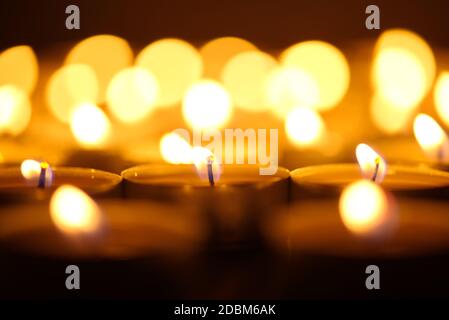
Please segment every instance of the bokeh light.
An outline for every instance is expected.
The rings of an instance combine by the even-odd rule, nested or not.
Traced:
[[[90,103],[84,103],[75,107],[71,115],[70,126],[72,133],[80,145],[87,148],[97,148],[103,146],[107,141],[110,135],[111,127],[109,120],[105,113],[95,105]]]
[[[314,107],[318,110],[322,111],[331,109],[337,105],[342,99],[346,93],[349,87],[350,77],[350,71],[348,63],[344,55],[339,49],[328,43],[321,41],[306,41],[294,45],[286,49],[281,55],[280,59],[282,64],[289,67],[295,67],[309,74],[314,79],[317,84],[319,97],[318,103]]]
[[[240,53],[248,51],[253,51],[258,49],[253,44],[246,40],[236,37],[221,37],[210,41],[200,48],[200,53],[202,57],[204,65],[204,71],[203,76],[207,78],[218,80],[221,78],[223,68],[229,60]]]
[[[99,230],[101,226],[102,219],[100,210],[94,200],[89,197],[86,193],[74,186],[68,185],[62,185],[54,193],[50,201],[50,214],[53,222],[58,229],[68,235],[87,234],[95,232]]]
[[[5,134],[16,136],[23,132],[27,127],[30,121],[32,111],[30,102],[28,97],[24,91],[11,85],[0,86],[0,135]]]
[[[425,40],[415,33],[404,29],[391,29],[382,33],[376,44],[374,52],[374,59],[372,71],[372,80],[375,90],[393,107],[410,110],[415,108],[419,104],[430,89],[434,81],[436,65],[434,56],[432,50]]]
[[[388,135],[393,135],[402,133],[409,129],[409,125],[413,119],[413,113],[408,110],[401,109],[396,107],[390,103],[386,101],[378,94],[374,94],[371,99],[370,104],[370,112],[371,118],[373,122],[377,129],[384,133]]]
[[[132,67],[120,71],[112,80],[107,90],[107,105],[113,116],[125,123],[133,123],[141,120],[148,116],[154,109],[157,99],[159,91],[159,86],[155,77],[146,69],[138,67]]]
[[[97,102],[100,103],[104,102],[107,87],[109,82],[116,73],[132,64],[133,60],[133,53],[127,41],[119,37],[111,35],[96,35],[86,39],[74,46],[67,56],[65,62],[67,64],[85,64],[90,66],[95,73],[98,81],[99,94]]]
[[[316,82],[308,73],[292,67],[282,67],[278,68],[275,68],[268,77],[266,92],[266,97],[271,109],[278,117],[283,118],[294,108],[298,106],[311,107],[316,105],[319,100],[319,95],[318,86]]]
[[[307,108],[299,107],[294,109],[287,115],[285,123],[285,130],[289,141],[294,145],[298,147],[310,147],[319,144],[325,133],[325,124],[321,117],[316,111]]]
[[[235,56],[224,66],[222,74],[222,82],[231,95],[236,105],[245,109],[252,111],[262,111],[269,108],[269,102],[266,97],[266,89],[268,77],[272,70],[276,67],[277,63],[275,59],[268,54],[258,51],[246,51]]]
[[[16,46],[3,51],[0,55],[0,85],[13,85],[21,89],[29,95],[32,93],[36,85],[38,78],[38,62],[35,54],[32,48],[28,46]]]
[[[438,115],[445,125],[449,127],[449,72],[446,71],[441,73],[438,78],[435,85],[434,94],[434,99],[436,110]]]
[[[341,218],[346,228],[350,231],[357,235],[364,236],[377,236],[384,235],[393,229],[397,220],[395,212],[395,206],[380,186],[373,182],[368,180],[361,180],[351,184],[344,189],[340,198],[339,205]]]
[[[198,51],[188,43],[182,40],[176,39],[163,39],[152,43],[143,49],[136,58],[136,64],[149,70],[156,77],[159,84],[160,92],[157,103],[158,106],[169,106],[180,102],[186,91],[195,81],[199,80],[202,74],[203,66],[201,57]]]
[[[189,88],[183,100],[183,115],[185,120],[191,127],[201,129],[212,129],[219,128],[226,124],[230,118],[232,113],[232,101],[230,95],[220,83],[212,80],[200,80]]]
[[[78,105],[85,102],[96,103],[98,99],[98,82],[95,73],[92,68],[87,65],[80,64],[76,65],[66,65],[55,71],[48,82],[46,94],[47,98],[47,102],[51,112],[56,118],[65,123],[69,122],[73,108]]]

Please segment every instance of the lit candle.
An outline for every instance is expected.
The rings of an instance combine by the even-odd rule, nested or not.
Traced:
[[[447,135],[438,123],[431,117],[425,114],[420,114],[416,116],[414,123],[414,134],[417,141],[422,149],[431,161],[435,161],[440,164],[449,163],[449,140]]]
[[[76,186],[93,195],[116,195],[120,194],[120,189],[121,177],[111,173],[99,170],[85,168],[65,167],[50,167],[47,162],[41,162],[33,160],[25,160],[20,167],[12,167],[0,168],[0,198],[7,200],[31,200],[48,198],[55,188],[64,184],[71,184]]]

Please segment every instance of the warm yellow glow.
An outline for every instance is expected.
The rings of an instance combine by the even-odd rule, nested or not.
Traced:
[[[47,86],[47,101],[51,112],[61,121],[67,123],[69,122],[73,108],[79,104],[88,102],[95,103],[98,99],[98,82],[95,73],[92,68],[87,65],[67,65],[57,70],[51,77]]]
[[[384,133],[391,135],[398,134],[406,131],[413,119],[413,114],[409,110],[399,109],[390,103],[384,100],[379,94],[375,94],[371,99],[370,108],[371,117],[375,126]]]
[[[399,62],[399,65],[390,70],[390,74],[394,77],[399,77],[399,80],[410,81],[405,78],[409,74],[415,77],[417,73],[417,69],[421,69],[425,75],[423,80],[424,84],[424,93],[425,95],[432,86],[435,76],[436,64],[434,55],[431,48],[424,39],[414,32],[404,29],[391,29],[382,33],[377,42],[375,48],[375,56],[378,56],[382,52],[389,49],[399,49],[407,52],[408,53],[402,56],[408,56],[413,55],[416,59],[406,58],[409,61]],[[414,66],[412,70],[409,71],[405,70],[406,73],[402,75],[394,75],[395,70],[402,71],[403,67],[403,64],[410,63],[410,61],[415,61],[411,63],[418,63],[420,67]],[[382,86],[382,83],[378,83],[378,86]],[[384,79],[379,79],[377,80],[381,81]]]
[[[116,118],[125,123],[133,123],[141,120],[148,116],[154,109],[158,97],[159,87],[156,79],[153,74],[144,68],[136,67],[131,67],[123,70],[114,76],[107,90],[107,104],[110,111]]]
[[[287,136],[290,142],[299,147],[309,147],[318,144],[324,136],[325,130],[325,124],[321,117],[316,111],[306,108],[299,107],[292,110],[287,116],[285,123],[285,128]]]
[[[282,53],[281,58],[281,63],[286,66],[295,67],[307,73],[317,82],[319,97],[318,103],[314,106],[319,110],[328,110],[334,107],[339,103],[346,93],[348,89],[350,80],[350,72],[348,63],[344,55],[339,49],[328,43],[321,41],[305,41],[292,46]]]
[[[401,109],[409,110],[414,108],[420,103],[427,91],[426,76],[423,66],[414,54],[401,48],[388,48],[379,52],[374,62],[373,71],[374,82],[376,91],[381,95],[383,100],[387,101],[392,106]]]
[[[111,130],[110,121],[104,112],[94,104],[88,103],[84,103],[75,107],[71,117],[70,126],[72,133],[80,145],[81,145],[87,148],[94,148],[103,146],[107,142]]]
[[[162,106],[169,106],[180,102],[187,89],[196,81],[200,79],[203,68],[201,57],[198,51],[187,42],[177,39],[162,39],[149,45],[142,50],[137,57],[136,62],[137,65],[148,69],[157,79],[160,89],[160,94],[158,97],[157,105]]]
[[[183,100],[183,115],[185,120],[191,127],[201,129],[210,129],[219,128],[226,124],[230,118],[232,113],[232,102],[228,93],[224,87],[216,81],[210,80],[200,80],[189,88]]]
[[[449,155],[449,145],[448,136],[437,122],[433,118],[428,115],[420,113],[415,117],[413,128],[415,137],[421,147],[428,155],[430,157],[437,160],[445,160]]]
[[[92,233],[99,230],[101,226],[101,215],[100,210],[93,199],[92,199],[83,191],[71,185],[63,185],[55,191],[50,201],[50,212],[53,222],[58,229],[67,234]]]
[[[235,56],[224,66],[222,74],[222,80],[224,85],[231,95],[236,105],[245,109],[252,111],[261,111],[268,108],[269,104],[266,98],[266,88],[268,77],[272,70],[276,67],[277,63],[275,59],[268,54],[258,51],[246,51]]]
[[[39,177],[41,170],[41,164],[40,162],[35,160],[27,159],[22,162],[21,167],[21,172],[23,177],[28,180],[36,179]]]
[[[15,136],[18,135],[24,131],[28,125],[31,117],[31,105],[28,96],[20,89],[12,85],[0,86],[0,135],[7,134]]]
[[[385,160],[373,149],[369,146],[365,144],[359,144],[356,148],[356,157],[363,176],[368,179],[372,179],[373,181],[378,183],[382,182],[384,177],[386,173],[387,166]]]
[[[160,141],[160,151],[163,158],[166,162],[174,164],[185,164],[192,163],[192,147],[185,139],[175,132],[165,134]]]
[[[369,180],[361,180],[351,184],[344,189],[339,201],[340,215],[343,222],[347,229],[358,235],[368,235],[377,234],[388,230],[385,229],[390,229],[392,222],[394,222],[394,215],[389,205],[388,197],[379,185]]]
[[[26,180],[32,184],[37,185],[42,169],[46,170],[45,173],[45,186],[51,185],[53,177],[53,174],[50,166],[46,161],[41,162],[34,160],[28,159],[21,162],[21,174]]]
[[[208,78],[220,80],[223,68],[229,60],[240,53],[247,51],[253,51],[258,49],[253,44],[243,39],[235,37],[221,37],[207,42],[200,50],[204,65],[204,72],[203,76]]]
[[[290,67],[275,68],[269,76],[267,81],[266,98],[271,107],[273,112],[279,117],[284,118],[294,107],[301,106],[311,107],[316,105],[319,101],[319,95],[318,86],[315,80],[307,73],[298,69]]]
[[[195,166],[197,170],[198,174],[201,179],[205,180],[209,178],[208,173],[208,164],[210,164],[212,169],[213,176],[215,181],[219,181],[218,180],[222,172],[222,166],[218,162],[213,153],[208,149],[204,147],[197,146],[192,148],[192,162]]]
[[[434,94],[434,98],[436,109],[438,115],[445,124],[445,125],[449,127],[449,72],[445,71],[440,74],[435,85]]]
[[[132,64],[133,56],[132,50],[126,40],[112,35],[96,35],[88,38],[82,41],[72,48],[66,58],[65,64],[85,64],[90,66],[94,71],[98,79],[99,91],[99,103],[104,102],[106,90],[109,82],[116,73]]]
[[[35,54],[32,48],[28,46],[16,46],[3,51],[0,55],[0,85],[13,85],[19,88],[29,95],[33,92],[38,79],[38,62]]]

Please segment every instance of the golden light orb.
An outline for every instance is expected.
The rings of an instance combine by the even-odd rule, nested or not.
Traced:
[[[392,230],[397,220],[394,205],[382,188],[375,183],[369,180],[360,180],[351,184],[344,189],[339,200],[340,216],[346,228],[353,233],[360,236],[367,236],[382,235]]]
[[[32,109],[31,108],[31,104],[27,95],[25,92],[17,87],[10,85],[6,85],[4,86],[0,86],[0,135],[5,134],[16,136],[23,132],[27,127],[30,121]]]
[[[212,129],[219,128],[226,124],[230,118],[232,113],[232,101],[230,95],[221,84],[213,80],[200,80],[189,88],[184,98],[182,108],[184,120],[193,128],[204,129]]]
[[[62,185],[54,193],[50,201],[50,214],[53,222],[59,230],[68,235],[87,234],[95,232],[99,230],[101,226],[102,219],[100,210],[94,200],[79,188],[69,185]]]
[[[111,129],[110,121],[104,112],[94,104],[90,103],[84,103],[75,107],[71,115],[70,126],[72,133],[80,145],[87,148],[97,148],[105,145],[110,135]]]
[[[285,122],[285,130],[289,141],[295,146],[304,148],[313,146],[319,144],[325,133],[325,125],[320,115],[315,110],[299,107],[292,110],[287,116]]]
[[[256,46],[244,39],[236,37],[221,37],[210,41],[200,48],[200,53],[202,57],[204,65],[204,72],[203,76],[211,79],[220,80],[223,68],[228,62],[232,58],[240,53],[248,51],[253,51],[257,50]]]
[[[75,45],[68,54],[65,60],[65,64],[85,64],[90,66],[95,73],[98,81],[99,96],[97,102],[100,103],[104,102],[107,87],[113,76],[122,69],[130,66],[133,61],[133,53],[127,41],[119,37],[111,35],[98,35],[87,38]]]
[[[123,70],[114,76],[107,89],[107,105],[113,116],[125,123],[132,123],[137,122],[147,117],[154,109],[159,93],[159,86],[156,77],[146,69],[139,67],[132,67]]]
[[[266,91],[266,97],[271,109],[278,117],[283,118],[294,108],[298,106],[311,107],[317,105],[319,98],[318,86],[315,80],[307,73],[296,68],[290,67],[282,67],[278,68],[275,68],[268,77]]]
[[[440,74],[436,82],[434,90],[434,99],[436,110],[438,115],[445,125],[449,127],[449,72],[445,71]]]
[[[80,64],[76,65],[67,65],[55,71],[55,72],[51,77],[47,85],[46,95],[48,107],[54,116],[59,120],[65,123],[69,122],[73,108],[78,105],[86,102],[95,103],[98,101],[98,82],[95,73],[92,68],[87,65]]]
[[[317,84],[319,97],[318,102],[315,106],[317,110],[324,111],[334,108],[342,99],[345,95],[349,87],[350,79],[350,71],[348,62],[343,53],[336,47],[326,42],[320,41],[305,41],[294,45],[286,49],[281,55],[280,61],[285,66],[297,68],[308,74],[314,79]]]
[[[252,111],[262,111],[269,108],[269,102],[266,97],[266,89],[268,78],[273,69],[277,66],[276,60],[268,54],[260,51],[247,51],[236,55],[224,66],[222,74],[222,82],[231,95],[236,105],[244,109]]]
[[[32,93],[36,85],[38,78],[38,63],[37,58],[32,48],[28,46],[16,46],[3,51],[0,55],[0,86],[5,85],[13,85],[19,88],[29,95]]]
[[[183,40],[175,39],[163,39],[152,43],[143,49],[138,55],[136,59],[136,65],[145,68],[155,76],[159,84],[160,90],[160,94],[157,101],[157,106],[170,106],[180,102],[186,91],[195,81],[199,80],[202,74],[203,66],[202,60],[198,51],[191,45]]]
[[[383,97],[378,94],[372,96],[370,103],[370,112],[371,118],[373,122],[377,129],[386,134],[391,135],[399,134],[404,132],[408,129],[413,119],[413,112],[410,110],[401,109],[396,107],[387,101],[385,101]]]
[[[182,137],[178,134],[174,132],[171,132],[166,134],[161,138],[159,147],[162,157],[167,163],[178,164],[185,164],[192,163],[192,146]]]

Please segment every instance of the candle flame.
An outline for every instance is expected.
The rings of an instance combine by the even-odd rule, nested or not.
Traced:
[[[102,217],[101,216],[100,210],[94,200],[81,190],[71,185],[63,185],[55,191],[50,201],[50,212],[52,220],[56,227],[64,233],[69,235],[78,234],[90,234],[100,230]]]
[[[162,157],[166,162],[174,164],[187,164],[192,163],[192,147],[185,139],[175,132],[171,132],[166,134],[161,138],[159,147]]]
[[[372,181],[366,180],[360,180],[346,187],[342,193],[339,202],[340,215],[343,223],[348,230],[357,235],[366,236],[380,235],[392,229],[396,221],[395,208],[394,204],[382,188]]]
[[[386,173],[386,163],[384,159],[373,149],[369,146],[365,144],[359,144],[356,148],[356,157],[363,177],[372,180],[373,182],[380,183],[382,182]]]
[[[192,147],[192,161],[196,168],[198,173],[199,177],[204,180],[209,180],[209,184],[212,185],[218,180],[221,174],[222,167],[215,158],[213,153],[209,149],[202,147]]]
[[[440,118],[445,124],[447,126],[449,126],[449,71],[445,71],[441,73],[436,82],[434,92],[434,100],[437,114]]]
[[[15,136],[23,132],[27,127],[31,118],[31,104],[28,97],[24,91],[13,85],[0,86],[0,134],[7,134]]]
[[[47,162],[43,161],[42,162],[30,159],[22,161],[21,168],[21,173],[28,183],[37,186],[44,188],[45,187],[51,187],[53,180],[53,172],[50,166]]]
[[[426,154],[430,157],[437,160],[442,161],[449,157],[449,143],[447,135],[441,127],[433,118],[426,114],[421,113],[416,116],[413,127],[415,137],[421,147]]]

